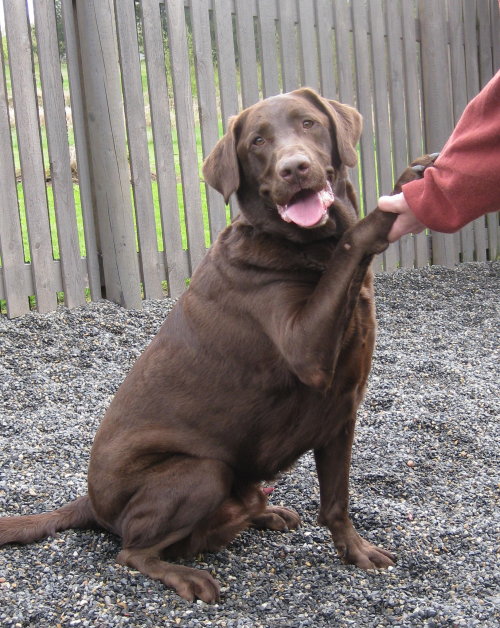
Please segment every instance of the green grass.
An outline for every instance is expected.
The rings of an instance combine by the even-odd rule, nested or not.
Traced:
[[[21,183],[17,183],[17,193],[19,205],[23,246],[25,261],[27,262],[31,261],[30,249],[29,245],[28,222],[26,217],[26,213],[24,197],[24,191]],[[51,185],[47,185],[47,199],[52,246],[54,259],[60,259],[56,219],[53,191]],[[75,201],[78,235],[81,255],[85,256],[86,252],[83,221],[80,198],[80,190],[78,185],[73,185],[73,190]]]
[[[177,177],[177,196],[178,202],[182,244],[184,249],[188,249],[188,242],[184,208],[183,190],[180,180],[180,167],[177,135],[174,127],[172,135],[175,165]],[[59,250],[54,200],[52,186],[47,183],[47,199],[54,258],[59,260]],[[22,183],[18,182],[17,187],[25,260],[30,261],[29,241],[23,188]],[[74,183],[73,188],[75,203],[78,232],[81,254],[85,256],[85,248],[84,228],[79,185]],[[152,180],[152,193],[157,233],[158,250],[164,251],[160,205],[157,182]],[[204,226],[206,247],[210,245],[210,230],[205,188],[201,184],[200,189]],[[148,147],[151,167],[155,170],[154,157],[154,147],[152,133],[148,133]],[[200,164],[202,159],[201,136],[199,127],[196,127],[196,146]],[[45,129],[42,127],[42,147],[44,155],[44,163],[48,163],[48,150]],[[16,165],[16,171],[20,172],[19,155],[16,135],[13,131],[13,142]],[[73,140],[72,133],[68,135],[70,144]],[[131,185],[131,198],[133,201],[133,194]],[[49,170],[45,174],[50,175]]]
[[[187,249],[188,243],[181,178],[178,141],[175,126],[172,127],[172,138],[175,168],[177,179],[177,194],[181,232],[181,237],[183,248]],[[30,262],[30,253],[28,231],[23,186],[20,180],[17,184],[17,191],[25,260]],[[47,203],[54,259],[60,259],[53,191],[50,182],[47,186]],[[75,203],[79,242],[81,254],[85,256],[85,248],[84,228],[79,185],[74,183],[73,188]],[[156,224],[158,248],[161,252],[164,248],[160,205],[157,182],[152,179],[152,192]],[[204,185],[200,185],[200,189],[205,235],[205,243],[209,247],[210,241],[209,219]],[[46,176],[51,175],[48,166],[50,160],[45,126],[41,125],[41,138],[44,164],[46,165]],[[16,130],[12,128],[11,133],[16,173],[20,176],[21,170],[18,141]],[[153,136],[150,124],[147,128],[149,157],[152,172],[156,172]],[[69,94],[69,82],[66,64],[61,63],[61,73],[66,105],[70,105]],[[201,131],[198,123],[195,127],[196,148],[200,165],[202,158]],[[5,70],[7,93],[12,94],[9,63],[5,62]],[[147,94],[147,79],[145,62],[141,62],[141,68],[143,85]],[[74,145],[73,128],[68,127],[68,141],[70,146]],[[37,86],[40,90],[40,83],[37,64],[35,59],[35,73]],[[6,57],[6,43],[3,37],[4,56]],[[133,200],[133,192],[131,187],[131,197]]]
[[[50,229],[54,259],[60,258],[54,197],[52,187],[49,183],[47,189],[47,199]],[[17,183],[17,188],[22,236],[25,259],[26,263],[31,261],[29,242],[29,237],[23,188],[21,183]],[[84,230],[84,224],[80,199],[80,189],[78,184],[74,184],[73,189],[75,204],[78,235],[81,255],[85,257],[86,253]],[[152,181],[152,193],[155,217],[158,250],[163,251],[164,247],[157,181]],[[177,195],[179,210],[182,247],[188,249],[188,242],[186,224],[184,213],[184,206],[182,185],[177,182]],[[201,194],[206,246],[210,246],[210,235],[208,214],[205,191],[201,190]],[[131,187],[131,201],[133,193]]]
[[[21,230],[25,261],[31,262],[28,224],[23,185],[20,177],[21,169],[18,139],[15,127],[11,127],[11,135],[16,173],[18,177],[17,192]],[[184,249],[188,249],[188,241],[185,217],[178,142],[175,126],[175,118],[173,110],[171,114],[172,125],[172,141],[177,182],[176,189],[178,203],[182,245]],[[54,197],[52,185],[47,183],[47,207],[53,253],[54,259],[59,259],[60,255]],[[154,176],[151,182],[154,209],[158,250],[164,251],[164,242],[158,186]],[[86,256],[85,236],[79,185],[75,182],[73,189],[80,252],[82,256]],[[200,183],[200,190],[206,246],[210,245],[211,240],[205,186]],[[8,96],[13,98],[6,38],[2,37],[0,43],[3,51],[6,87]],[[46,170],[46,177],[50,176],[49,166],[50,160],[45,126],[42,123],[40,131],[43,159]],[[68,71],[65,63],[61,63],[61,75],[66,107],[70,105]],[[152,173],[156,173],[152,127],[147,125],[149,161]],[[198,165],[202,160],[201,131],[199,125],[195,123],[195,134]],[[142,81],[147,104],[147,77],[145,61],[141,65]],[[34,62],[36,87],[40,95],[41,87],[37,58],[35,54]],[[73,129],[70,125],[68,129],[68,142],[70,146],[74,145]],[[196,91],[196,79],[192,67],[192,79],[193,95]],[[0,302],[0,313],[5,313],[6,303]],[[172,104],[172,84],[169,89]],[[219,133],[222,129],[222,121],[219,121]],[[133,191],[131,185],[130,193],[133,202]],[[34,308],[34,297],[31,297],[32,304]],[[58,297],[63,301],[63,294]],[[0,257],[0,267],[2,262]]]

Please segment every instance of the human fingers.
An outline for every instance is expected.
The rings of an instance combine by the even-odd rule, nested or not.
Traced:
[[[381,210],[386,212],[399,214],[409,209],[405,199],[403,193],[398,194],[389,196],[387,195],[381,196],[378,200],[378,206]]]
[[[425,227],[410,211],[399,214],[394,223],[388,235],[389,242],[394,242],[401,238],[401,237],[410,233],[419,233],[425,229]]]

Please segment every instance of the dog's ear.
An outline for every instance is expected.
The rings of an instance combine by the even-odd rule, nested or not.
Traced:
[[[354,167],[358,161],[358,156],[356,148],[362,132],[362,116],[355,108],[338,102],[334,100],[326,100],[329,104],[331,108],[333,121],[336,134],[337,145],[340,158],[343,163],[350,167]]]
[[[356,109],[350,106],[322,97],[310,88],[303,88],[295,92],[313,103],[329,117],[335,137],[339,156],[342,163],[350,167],[354,167],[357,164],[358,158],[356,147],[362,132],[362,117]]]
[[[225,134],[217,143],[213,149],[204,161],[202,170],[205,181],[212,187],[222,194],[227,204],[232,193],[238,189],[240,182],[239,166],[236,149],[236,140],[235,129],[238,116],[234,116],[229,119],[228,128]]]

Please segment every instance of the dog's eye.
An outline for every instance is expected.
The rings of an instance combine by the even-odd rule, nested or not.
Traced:
[[[265,139],[263,137],[259,136],[256,136],[253,141],[253,145],[257,146],[261,146],[265,143]]]
[[[315,123],[313,120],[311,120],[307,119],[303,121],[303,128],[305,129],[309,129],[313,127]]]

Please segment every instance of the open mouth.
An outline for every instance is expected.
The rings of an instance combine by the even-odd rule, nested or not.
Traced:
[[[292,222],[301,227],[306,228],[313,228],[321,226],[328,220],[328,210],[334,201],[334,196],[332,188],[328,181],[325,187],[318,192],[309,189],[300,191],[291,198],[288,204],[281,206],[277,206],[281,218],[287,222]]]

